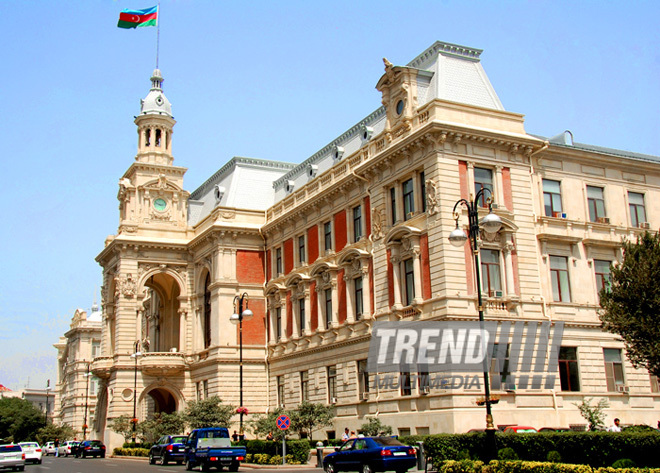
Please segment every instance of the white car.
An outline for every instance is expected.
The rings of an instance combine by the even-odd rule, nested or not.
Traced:
[[[55,455],[56,451],[54,444],[54,442],[47,442],[42,448],[42,454],[46,456],[51,455]]]
[[[7,468],[19,471],[24,471],[25,467],[25,455],[20,445],[16,444],[7,444],[3,445],[0,445],[0,469]]]
[[[76,441],[67,441],[63,443],[58,447],[58,455],[61,456],[68,456],[76,452],[72,452],[72,448],[76,447],[80,442]]]
[[[20,442],[19,444],[23,450],[25,457],[26,462],[41,464],[42,462],[42,449],[40,445],[36,442]]]

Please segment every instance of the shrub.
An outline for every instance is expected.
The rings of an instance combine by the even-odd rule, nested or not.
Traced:
[[[481,473],[484,464],[480,461],[463,460],[459,461],[453,460],[448,460],[439,465],[438,472],[441,473]]]
[[[143,448],[128,448],[118,447],[113,450],[113,456],[125,456],[144,457],[148,457],[149,453],[149,449]]]
[[[514,449],[510,447],[506,447],[499,450],[498,451],[497,456],[499,460],[518,460],[519,458]]]
[[[252,454],[248,453],[247,455],[246,453],[245,462],[247,463],[251,463],[253,458],[252,459]]]
[[[286,463],[289,464],[301,464],[301,462],[297,460],[294,456],[295,455],[287,454],[286,457]]]
[[[282,459],[281,455],[275,455],[270,458],[269,464],[274,465],[281,465],[282,463]]]
[[[632,460],[627,458],[623,458],[615,461],[612,465],[612,467],[617,469],[626,468],[634,468],[638,465]]]
[[[560,463],[561,461],[561,456],[559,452],[555,450],[551,450],[553,451],[548,452],[547,459],[548,462],[555,463]]]
[[[471,458],[469,450],[465,449],[464,449],[460,451],[457,456],[457,460],[471,460]]]

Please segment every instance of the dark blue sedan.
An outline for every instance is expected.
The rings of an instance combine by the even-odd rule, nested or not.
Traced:
[[[149,454],[149,463],[152,464],[166,465],[170,462],[176,462],[181,465],[184,461],[184,457],[185,449],[184,444],[188,437],[184,435],[178,435],[174,436],[168,435],[163,435],[151,448]]]
[[[410,468],[416,465],[416,450],[412,447],[404,445],[393,437],[366,437],[362,438],[350,439],[334,452],[327,455],[322,462],[326,473],[333,473],[341,471],[357,471],[363,473],[394,471],[398,473],[404,473]]]

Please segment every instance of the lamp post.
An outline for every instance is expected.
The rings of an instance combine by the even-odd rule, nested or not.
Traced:
[[[46,400],[45,419],[45,425],[47,428],[48,424],[48,420],[49,402],[49,391],[51,390],[50,383],[50,379],[47,380],[47,385],[45,389],[46,393]]]
[[[470,240],[476,275],[476,288],[478,300],[478,312],[481,331],[485,330],[484,313],[482,300],[478,241],[480,228],[489,234],[496,233],[501,228],[502,224],[501,218],[492,212],[492,202],[490,189],[484,187],[478,191],[472,202],[465,199],[458,200],[454,205],[453,214],[457,227],[450,233],[449,238],[451,244],[457,247],[464,246],[466,240]],[[483,375],[484,381],[486,416],[486,445],[488,454],[492,459],[495,455],[495,429],[491,410],[490,387],[488,367],[485,361]],[[456,209],[464,204],[468,211],[468,236],[459,226],[459,214]],[[479,204],[480,198],[486,198],[486,191],[489,195],[487,201],[489,213],[479,222]]]
[[[85,404],[84,417],[82,429],[83,429],[83,440],[86,440],[86,432],[88,427],[87,422],[88,407],[89,391],[89,377],[93,375],[90,372],[90,364],[88,361],[86,372],[84,375],[86,381],[86,385]]]
[[[242,328],[243,320],[250,320],[254,314],[248,307],[248,293],[244,293],[240,296],[236,296],[233,302],[235,311],[230,318],[231,323],[238,324],[239,328],[239,397],[240,408],[239,417],[239,433],[241,440],[243,437],[243,418],[244,414],[243,403],[243,347]],[[243,310],[243,305],[245,302],[245,310]]]
[[[133,402],[133,418],[131,419],[132,427],[132,439],[134,445],[136,441],[137,430],[136,432],[137,421],[136,412],[137,390],[137,380],[138,362],[138,358],[142,355],[139,350],[139,346],[140,342],[136,340],[135,345],[135,352],[130,356],[135,359],[134,372],[134,379]]]

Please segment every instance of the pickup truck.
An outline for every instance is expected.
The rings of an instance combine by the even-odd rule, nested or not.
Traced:
[[[193,430],[188,437],[185,444],[185,455],[186,469],[190,471],[194,468],[199,465],[202,471],[208,471],[212,466],[221,471],[223,467],[234,473],[238,470],[241,461],[245,460],[246,450],[244,447],[232,447],[228,429],[223,427],[208,427]]]

